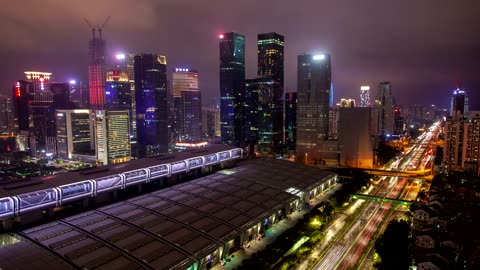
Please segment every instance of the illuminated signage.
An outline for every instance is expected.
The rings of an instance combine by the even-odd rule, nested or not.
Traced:
[[[188,72],[189,70],[190,69],[182,68],[175,68],[175,71],[178,72]]]
[[[115,56],[117,60],[121,60],[125,59],[125,54],[121,53],[123,54],[116,54],[116,56]]]
[[[179,142],[175,144],[177,145],[175,146],[182,147],[199,147],[208,145],[208,142],[191,143],[187,143]]]
[[[76,84],[76,81],[75,80],[71,80],[70,79],[69,84],[74,85]]]
[[[324,60],[325,59],[325,55],[323,54],[319,54],[321,55],[315,55],[313,56],[313,60]]]
[[[224,37],[223,33],[222,35],[221,33],[219,36],[220,39],[223,39]]]
[[[366,91],[370,90],[370,87],[368,86],[361,86],[361,91]]]
[[[16,84],[16,97],[20,97],[21,95],[21,89],[20,84],[18,81]]]

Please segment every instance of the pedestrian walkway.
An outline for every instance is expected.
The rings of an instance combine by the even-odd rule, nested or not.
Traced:
[[[225,265],[218,264],[211,268],[213,270],[227,270],[236,269],[244,259],[250,258],[252,254],[262,250],[269,244],[275,241],[277,237],[290,228],[294,226],[303,215],[311,211],[311,209],[320,203],[329,199],[342,184],[337,184],[331,189],[319,195],[311,200],[309,205],[300,211],[296,211],[289,215],[287,219],[282,220],[270,228],[265,233],[265,237],[260,239],[255,239],[245,244],[245,246],[250,246],[239,250],[230,255]]]

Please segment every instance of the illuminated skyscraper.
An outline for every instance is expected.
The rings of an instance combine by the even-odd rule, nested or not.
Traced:
[[[296,144],[297,132],[297,121],[296,117],[297,111],[297,92],[289,92],[285,94],[285,134],[284,134],[286,146],[290,149],[295,149]]]
[[[130,114],[132,125],[131,132],[132,134],[131,143],[136,143],[137,138],[136,123],[136,116],[135,118],[136,113],[135,90],[134,64],[134,54],[130,53],[121,53],[115,55],[116,65],[116,69],[122,72],[126,72],[128,79],[130,83],[131,97],[132,98],[131,105],[131,114]]]
[[[9,134],[14,132],[14,118],[12,108],[13,110],[12,97],[14,96],[10,97],[5,95],[0,95],[0,134]]]
[[[283,92],[284,82],[284,37],[281,35],[272,32],[272,33],[259,34],[257,43],[258,45],[258,78],[271,81],[278,82],[281,91]],[[280,100],[282,94],[284,94],[280,92]]]
[[[93,28],[92,31],[92,38],[89,42],[89,64],[88,68],[89,84],[89,90],[90,108],[94,110],[100,110],[104,109],[105,105],[105,74],[106,70],[105,57],[105,40],[102,39],[102,33],[100,29],[98,38],[95,34],[97,29]]]
[[[173,130],[177,133],[176,137],[177,141],[189,141],[201,139],[201,95],[198,84],[198,71],[185,68],[175,68],[173,75],[173,94],[175,111],[174,120],[174,126]]]
[[[30,107],[29,109],[30,94],[33,90],[33,82],[20,80],[16,82],[12,89],[13,109],[15,133],[19,134],[21,133],[26,134],[30,131],[29,124],[29,115]]]
[[[259,89],[258,94],[258,119],[259,150],[266,152],[274,152],[279,149],[283,144],[283,101],[282,101],[284,85],[284,37],[276,33],[266,33],[264,34],[259,34],[257,42],[258,48],[258,77],[257,84]]]
[[[378,100],[380,101],[380,115],[379,132],[380,132],[379,136],[384,139],[385,137],[394,133],[394,109],[393,98],[391,88],[391,84],[387,81],[380,83],[379,88],[379,96]]]
[[[129,111],[127,110],[97,110],[95,113],[95,131],[96,151],[97,159],[102,165],[125,162],[131,160],[130,130]]]
[[[360,99],[361,97],[360,107],[370,107],[370,96],[369,91],[370,93],[370,87],[368,86],[361,86],[361,90]]]
[[[245,133],[244,114],[245,82],[245,36],[232,32],[219,34],[220,59],[220,91],[221,131],[222,143],[235,146],[242,146],[245,142],[244,131]]]
[[[307,154],[313,157],[319,156],[320,149],[319,149],[321,141],[327,139],[329,134],[329,109],[331,86],[331,72],[330,55],[326,54],[311,55],[309,54],[298,55],[298,75],[297,79],[298,87],[297,91],[298,95],[297,108],[297,155],[302,155]]]
[[[154,54],[137,54],[134,59],[136,113],[137,139],[137,151],[136,155],[138,158],[163,154],[168,152],[169,137],[168,116],[169,111],[167,97],[166,56]]]
[[[220,110],[217,106],[214,106],[210,107],[206,107],[202,108],[202,123],[203,133],[210,139],[221,136],[220,135]]]
[[[68,159],[77,159],[80,157],[95,156],[95,135],[94,122],[91,116],[91,110],[83,109],[78,109],[74,110],[56,110],[56,127],[57,151],[59,158]]]
[[[340,101],[340,107],[349,107],[351,108],[356,107],[356,103],[355,99],[348,99],[342,98]]]
[[[246,124],[246,134],[248,137],[249,141],[258,141],[258,152],[269,153],[279,149],[282,144],[283,138],[283,113],[281,101],[278,95],[280,91],[280,84],[277,82],[265,79],[255,79],[251,80],[246,80],[246,93],[245,104],[246,110],[245,114]]]
[[[465,91],[457,87],[458,88],[453,91],[453,95],[451,99],[450,116],[453,118],[458,119],[460,118],[467,117],[469,113],[469,100],[467,95]]]
[[[29,130],[30,134],[30,150],[33,155],[41,155],[54,153],[56,146],[54,134],[49,134],[47,129],[48,117],[48,109],[53,101],[55,96],[50,90],[50,83],[51,73],[31,71],[25,71],[26,79],[32,82],[31,87],[27,93],[28,97]]]
[[[90,107],[89,102],[90,104],[89,97],[89,90],[88,83],[84,81],[69,80],[70,90],[70,101],[71,101],[75,104],[77,108],[80,108],[85,109]]]
[[[106,97],[106,106],[105,106],[107,110],[128,110],[130,119],[130,137],[131,141],[134,138],[133,127],[135,123],[132,121],[133,115],[133,110],[131,84],[128,76],[126,72],[117,70],[113,70],[106,73],[106,87],[105,91]]]

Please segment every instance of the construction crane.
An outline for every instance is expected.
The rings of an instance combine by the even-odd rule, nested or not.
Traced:
[[[95,35],[95,26],[90,23],[85,17],[84,19],[87,25],[91,28],[92,32],[92,36],[94,39]]]
[[[85,18],[84,19],[86,23],[91,29],[92,31],[92,35],[94,39],[95,37],[95,31],[98,30],[100,39],[102,38],[102,31],[104,27],[108,22],[111,16],[108,16],[107,18],[102,25],[103,26],[99,26],[97,25],[96,27],[93,25]]]
[[[109,20],[111,16],[108,16],[108,17],[102,25],[101,27],[99,26],[97,26],[97,28],[99,32],[100,40],[102,37],[102,31],[104,27],[107,23]]]

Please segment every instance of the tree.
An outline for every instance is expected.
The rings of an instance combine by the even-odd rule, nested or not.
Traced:
[[[376,266],[380,270],[386,269],[391,270],[393,269],[407,270],[411,264],[413,244],[412,242],[410,224],[404,220],[394,220],[390,222],[382,236],[378,238],[375,244],[376,252],[381,256],[381,262]]]
[[[398,150],[397,150],[393,147],[383,143],[384,144],[380,144],[376,150],[377,154],[378,162],[381,164],[385,164],[393,158],[398,154]]]

